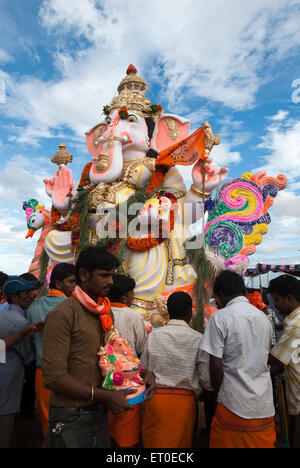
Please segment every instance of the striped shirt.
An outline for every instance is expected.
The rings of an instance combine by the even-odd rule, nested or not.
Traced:
[[[201,355],[200,344],[202,337],[200,333],[192,329],[187,323],[182,320],[170,320],[167,325],[158,329],[152,331],[148,336],[141,359],[143,368],[146,368],[155,374],[157,387],[162,387],[179,388],[194,391],[197,395],[201,390],[198,375],[198,368],[201,361]]]
[[[289,414],[295,416],[300,414],[300,307],[286,318],[284,331],[276,346],[272,348],[271,354],[285,365],[286,385],[287,395]]]

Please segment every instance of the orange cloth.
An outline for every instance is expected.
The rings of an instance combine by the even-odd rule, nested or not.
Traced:
[[[50,395],[51,391],[45,388],[43,384],[43,376],[41,368],[36,367],[36,372],[35,386],[36,398],[36,408],[38,419],[39,419],[44,439],[46,437],[48,432],[49,426],[49,403]]]
[[[134,411],[128,411],[119,415],[113,415],[109,410],[109,424],[110,436],[115,442],[119,447],[131,447],[138,444],[140,440],[141,424],[141,405],[134,405]]]
[[[274,418],[254,419],[245,419],[238,416],[232,412],[222,404],[218,403],[216,413],[212,423],[210,442],[210,448],[275,448],[276,436]]]
[[[113,415],[109,410],[109,422],[110,436],[115,442],[119,447],[131,447],[138,444],[140,440],[141,424],[141,405],[135,405],[133,411],[128,411],[119,415]],[[111,307],[122,308],[128,307],[122,303],[115,303],[111,302]]]
[[[266,308],[267,308],[266,304],[263,301],[261,292],[255,291],[253,293],[249,293],[247,297],[251,305],[252,305],[262,311]]]
[[[168,166],[181,165],[185,166],[194,164],[197,160],[202,159],[203,161],[205,154],[205,131],[203,126],[198,129],[192,135],[165,149],[159,152],[159,156],[154,163],[157,165],[164,165]]]
[[[86,309],[92,313],[99,316],[101,323],[103,331],[109,330],[113,325],[113,321],[110,312],[111,305],[109,299],[106,297],[99,297],[97,303],[91,298],[77,285],[72,293],[72,294],[81,305]]]
[[[55,289],[50,289],[47,294],[47,296],[52,297],[57,296],[62,297],[66,297],[66,296],[62,291]]]
[[[142,427],[143,448],[191,448],[196,418],[196,412],[197,408],[195,394],[189,390],[173,388],[158,388],[152,399],[146,402],[145,412]]]

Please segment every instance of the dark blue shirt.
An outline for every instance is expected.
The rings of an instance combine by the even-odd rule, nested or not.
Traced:
[[[6,363],[0,363],[0,415],[14,414],[19,411],[24,381],[24,366],[35,360],[35,356],[32,337],[24,337],[22,340],[6,352]],[[26,311],[18,306],[11,304],[6,311],[0,314],[0,339],[3,339],[24,328],[28,325],[26,318]]]

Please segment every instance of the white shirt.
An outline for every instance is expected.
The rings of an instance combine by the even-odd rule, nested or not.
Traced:
[[[144,348],[144,346],[147,336],[147,334],[144,320],[139,313],[132,309],[127,307],[110,307],[113,313],[114,319],[114,324],[117,329],[126,340],[135,353],[135,357],[140,356]]]
[[[4,340],[0,339],[0,364],[5,364],[6,362],[6,345]]]
[[[218,311],[211,317],[201,343],[201,349],[218,358],[222,358],[224,376],[217,400],[235,414],[245,419],[256,419],[272,417],[275,413],[271,378],[267,362],[271,346],[272,336],[272,326],[265,314],[250,304],[246,298],[241,296],[230,301],[225,308]]]
[[[192,329],[187,323],[182,320],[170,320],[166,326],[153,330],[148,336],[141,359],[142,366],[155,373],[156,383],[158,387],[178,388],[191,390],[198,394],[201,389],[198,377],[198,368],[200,361],[200,356],[202,353],[200,349],[200,344],[202,337],[200,333]]]

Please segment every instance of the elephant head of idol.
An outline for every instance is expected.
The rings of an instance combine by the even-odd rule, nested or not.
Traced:
[[[181,117],[171,114],[164,114],[162,107],[152,103],[145,95],[148,89],[148,85],[143,78],[137,76],[137,71],[134,66],[130,65],[127,70],[127,74],[118,87],[118,96],[114,98],[111,104],[103,108],[105,119],[86,133],[88,150],[93,156],[93,162],[90,172],[90,181],[97,184],[102,182],[108,184],[120,178],[127,163],[144,158],[148,163],[150,173],[154,170],[155,162],[158,152],[174,144],[188,136],[190,125],[189,121]]]

